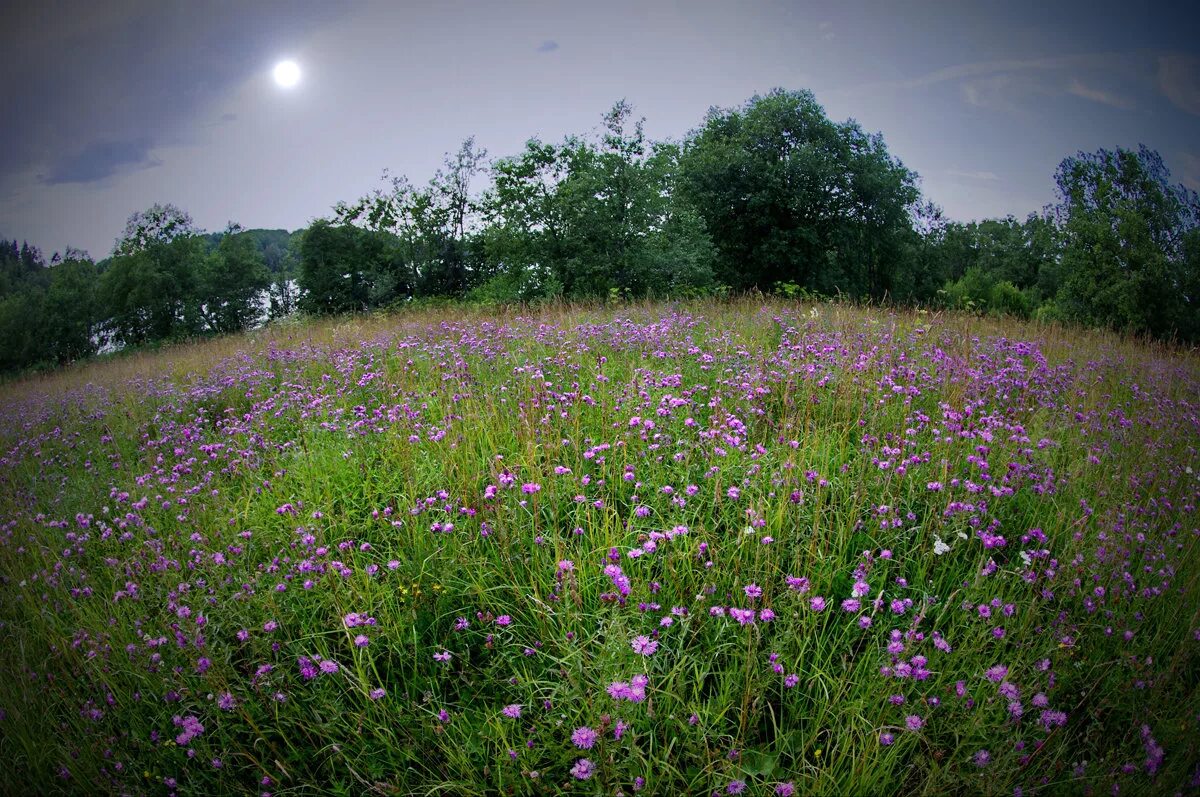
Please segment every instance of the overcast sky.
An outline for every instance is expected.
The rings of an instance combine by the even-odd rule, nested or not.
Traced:
[[[27,239],[49,253],[72,245],[106,257],[129,215],[156,202],[175,202],[207,229],[221,229],[229,219],[250,227],[295,229],[378,186],[383,168],[424,183],[447,153],[470,134],[494,156],[513,154],[533,135],[549,140],[594,129],[615,99],[628,98],[654,138],[682,138],[712,106],[730,107],[775,87],[811,89],[833,119],[855,118],[869,131],[881,131],[892,154],[921,175],[924,192],[960,220],[1034,212],[1053,199],[1052,175],[1060,159],[1078,151],[1144,144],[1161,152],[1175,179],[1200,189],[1200,18],[1182,3],[1138,8],[1126,2],[771,2],[612,0],[603,3],[471,1],[350,3],[142,1],[97,3],[44,1],[6,10],[6,45],[0,49],[0,87],[9,114],[0,130],[0,237]],[[282,58],[293,58],[304,72],[299,86],[286,90],[274,85],[270,70]]]

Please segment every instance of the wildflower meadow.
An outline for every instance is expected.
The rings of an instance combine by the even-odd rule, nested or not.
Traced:
[[[0,758],[5,793],[169,795],[802,794],[1200,794],[1200,359],[1178,347],[1019,321],[760,299],[495,310],[460,308],[274,326],[239,336],[122,356],[0,387]]]

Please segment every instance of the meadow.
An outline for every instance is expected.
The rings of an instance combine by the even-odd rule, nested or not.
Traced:
[[[275,326],[238,336],[109,359],[0,387],[0,764],[10,793],[215,794],[948,794],[1195,794],[1200,792],[1200,360],[1193,351],[1100,333],[976,317],[763,299],[511,310],[449,309]]]

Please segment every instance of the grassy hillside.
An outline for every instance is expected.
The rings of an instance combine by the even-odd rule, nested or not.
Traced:
[[[1195,355],[1103,335],[975,319],[819,305],[743,302],[549,309],[517,316],[454,310],[286,327],[99,363],[6,386],[0,396],[0,762],[13,782],[47,792],[321,794],[632,794],[1195,793],[1200,786],[1199,363]]]

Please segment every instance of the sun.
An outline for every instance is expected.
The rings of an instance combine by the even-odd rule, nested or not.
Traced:
[[[274,67],[273,74],[274,80],[280,87],[287,88],[294,87],[299,81],[301,76],[301,72],[297,62],[290,60],[285,60],[280,62]]]

